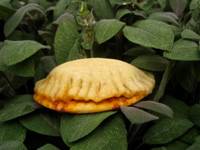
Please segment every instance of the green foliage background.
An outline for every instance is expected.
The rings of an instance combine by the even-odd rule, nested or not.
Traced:
[[[200,149],[200,80],[200,0],[0,0],[0,7],[0,150],[24,150],[28,149],[49,150],[67,149],[74,150],[163,150],[196,150]],[[156,79],[156,86],[152,94],[134,106],[124,107],[120,110],[93,114],[75,115],[55,112],[42,107],[33,101],[33,90],[35,82],[45,77],[55,66],[68,61],[87,57],[102,57],[118,59],[125,61],[154,74]]]

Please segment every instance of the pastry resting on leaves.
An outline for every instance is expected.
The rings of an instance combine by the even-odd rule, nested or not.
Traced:
[[[118,60],[113,59],[97,58],[89,58],[85,59],[80,59],[72,61],[67,62],[56,67],[52,70],[46,78],[41,80],[36,83],[34,91],[35,91],[34,98],[38,103],[48,108],[58,111],[62,112],[77,113],[91,113],[104,111],[113,110],[120,108],[120,106],[126,106],[131,105],[135,103],[152,92],[155,82],[153,75],[149,73],[143,71],[125,62]]]

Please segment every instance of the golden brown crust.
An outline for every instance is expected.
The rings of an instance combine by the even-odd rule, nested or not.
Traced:
[[[106,111],[119,109],[121,105],[122,106],[128,106],[133,104],[137,102],[148,94],[142,92],[135,94],[134,97],[128,99],[125,97],[112,98],[104,100],[100,102],[89,101],[79,100],[80,101],[72,100],[58,100],[60,99],[55,100],[49,99],[48,96],[46,96],[36,93],[34,96],[35,101],[44,106],[53,110],[55,110],[59,112],[65,112],[78,114],[87,113],[92,113]]]

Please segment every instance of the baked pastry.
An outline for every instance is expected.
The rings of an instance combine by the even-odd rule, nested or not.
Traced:
[[[155,84],[154,76],[150,73],[145,72],[137,68],[132,65],[122,61],[114,59],[96,58],[88,58],[86,59],[80,59],[67,62],[56,67],[52,70],[46,78],[41,80],[36,83],[34,90],[34,99],[40,104],[48,108],[58,111],[62,112],[77,113],[91,113],[104,111],[113,110],[120,108],[120,106],[126,106],[131,105],[135,103],[152,92]]]

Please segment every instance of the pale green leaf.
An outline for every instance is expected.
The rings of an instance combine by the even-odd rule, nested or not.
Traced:
[[[173,110],[168,106],[164,104],[153,101],[143,101],[136,103],[134,106],[148,110],[149,110],[165,115],[169,117],[173,117]]]
[[[155,120],[159,119],[160,118],[156,116],[145,111],[141,109],[139,109],[135,107],[130,107],[124,106],[120,108],[122,109],[121,110],[123,113],[132,124],[141,124]]]

